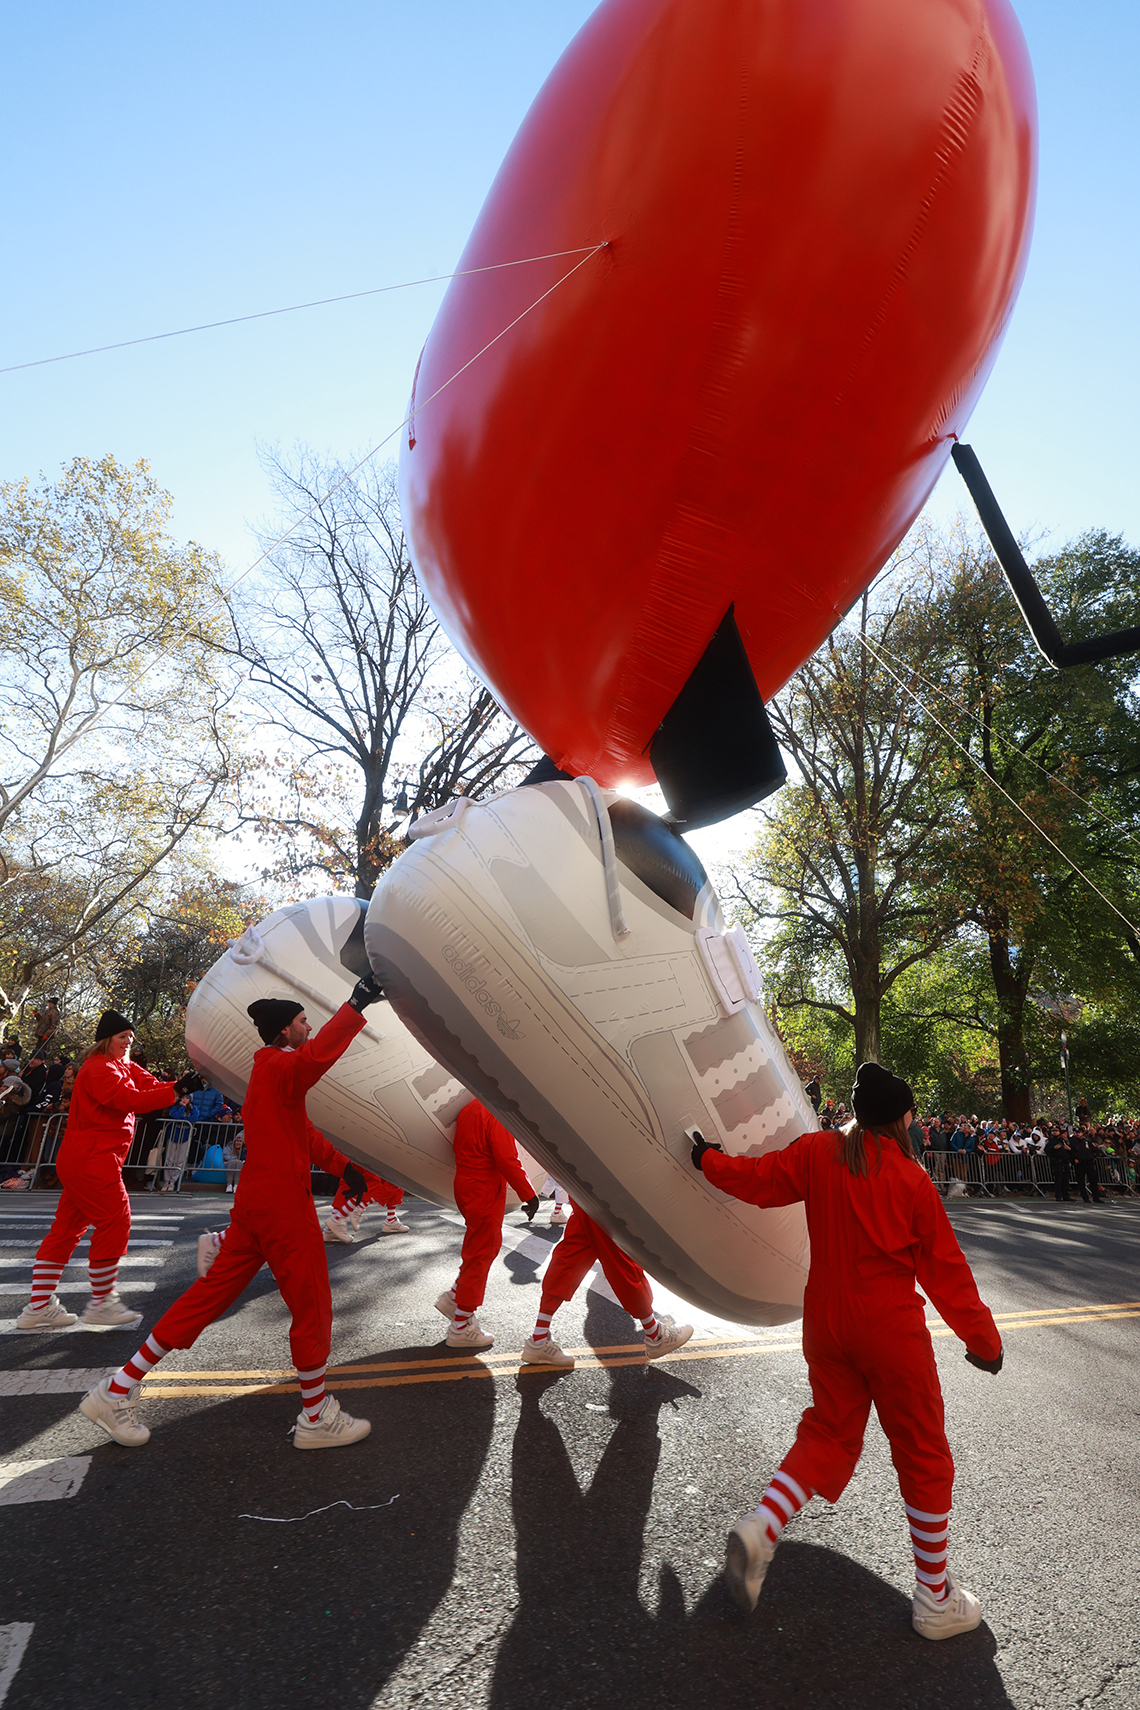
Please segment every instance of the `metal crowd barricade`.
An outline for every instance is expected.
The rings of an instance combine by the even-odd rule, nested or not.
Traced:
[[[966,1191],[986,1197],[1006,1197],[1021,1193],[1044,1198],[1054,1194],[1053,1160],[1048,1153],[1001,1151],[991,1164],[984,1151],[962,1152],[939,1152],[929,1149],[924,1151],[921,1161],[936,1185],[947,1189],[956,1181],[961,1182]],[[1130,1179],[1128,1159],[1118,1154],[1098,1154],[1095,1160],[1097,1179],[1101,1189],[1136,1197],[1138,1191]],[[1077,1186],[1071,1160],[1066,1181],[1071,1190]]]
[[[27,1112],[16,1133],[5,1137],[1,1162],[6,1165],[14,1165],[23,1172],[32,1171],[29,1187],[41,1185],[43,1168],[53,1164],[67,1121],[67,1111],[52,1112]]]
[[[193,1180],[212,1146],[227,1148],[241,1132],[241,1122],[197,1121],[185,1116],[173,1117],[162,1111],[156,1122],[140,1116],[136,1125],[136,1134],[123,1171],[125,1184],[136,1191],[181,1191],[184,1181]],[[235,1185],[241,1166],[240,1161],[235,1164],[224,1162],[210,1169],[210,1175],[221,1178],[207,1184],[224,1192],[231,1182]]]

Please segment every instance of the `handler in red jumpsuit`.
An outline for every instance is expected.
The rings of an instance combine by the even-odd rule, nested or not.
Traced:
[[[492,1346],[494,1338],[483,1331],[475,1316],[484,1299],[489,1270],[501,1247],[507,1185],[518,1194],[530,1222],[540,1202],[519,1161],[516,1145],[508,1130],[474,1099],[459,1113],[453,1145],[456,1159],[454,1190],[456,1202],[466,1222],[459,1275],[453,1287],[439,1296],[435,1307],[451,1320],[446,1340],[449,1347],[481,1350]]]
[[[369,1434],[370,1422],[349,1417],[324,1387],[331,1342],[332,1306],[327,1262],[311,1186],[312,1163],[346,1178],[359,1190],[365,1184],[354,1166],[315,1130],[304,1109],[307,1092],[343,1054],[364,1025],[363,1009],[383,996],[378,984],[368,976],[358,981],[348,1002],[314,1036],[299,1003],[263,998],[247,1008],[265,1044],[257,1053],[242,1110],[246,1151],[227,1231],[209,1268],[160,1319],[147,1343],[120,1371],[85,1395],[79,1408],[118,1442],[138,1447],[150,1439],[137,1414],[140,1381],[171,1348],[190,1348],[205,1327],[226,1312],[266,1262],[292,1315],[289,1344],[300,1382],[302,1407],[293,1432],[296,1448],[342,1447]]]
[[[978,1599],[955,1583],[945,1567],[954,1465],[945,1434],[943,1400],[918,1281],[947,1325],[965,1342],[970,1363],[995,1373],[1002,1367],[1002,1344],[991,1313],[981,1300],[938,1193],[914,1157],[908,1132],[914,1101],[910,1086],[876,1063],[864,1063],[858,1070],[853,1092],[855,1121],[839,1132],[813,1133],[761,1158],[729,1157],[696,1134],[692,1160],[712,1184],[742,1201],[768,1207],[804,1202],[812,1250],[804,1301],[803,1344],[813,1396],[793,1443],[756,1511],[738,1521],[727,1537],[725,1578],[744,1610],[754,1609],[783,1526],[815,1493],[836,1502],[857,1465],[872,1401],[887,1436],[909,1522],[917,1570],[911,1622],[921,1635],[937,1640],[976,1627],[982,1618]]]
[[[183,1091],[197,1089],[203,1084],[197,1075],[187,1075],[177,1082],[161,1081],[129,1059],[134,1025],[120,1012],[107,1010],[97,1025],[95,1046],[81,1065],[75,1080],[64,1137],[54,1166],[63,1186],[53,1222],[35,1257],[31,1298],[16,1322],[20,1331],[63,1329],[76,1323],[76,1314],[67,1311],[54,1293],[66,1265],[89,1225],[95,1225],[88,1261],[92,1297],[81,1317],[85,1324],[134,1328],[143,1315],[126,1307],[116,1292],[117,1271],[128,1244],[131,1222],[130,1204],[121,1173],[134,1135],[135,1115],[168,1108]]]
[[[398,1210],[404,1199],[404,1191],[361,1166],[359,1172],[367,1185],[363,1193],[354,1192],[347,1182],[342,1179],[332,1203],[331,1213],[323,1225],[325,1242],[350,1244],[359,1228],[365,1208],[372,1203],[385,1207],[386,1219],[380,1230],[383,1235],[410,1233],[409,1227],[399,1219]]]
[[[689,1341],[694,1331],[691,1325],[678,1326],[670,1316],[654,1312],[652,1292],[645,1272],[571,1199],[572,1214],[565,1232],[554,1251],[542,1283],[542,1294],[534,1331],[522,1347],[523,1362],[571,1369],[575,1362],[550,1336],[550,1321],[560,1305],[571,1299],[589,1270],[598,1262],[620,1305],[643,1325],[646,1359],[662,1359]]]

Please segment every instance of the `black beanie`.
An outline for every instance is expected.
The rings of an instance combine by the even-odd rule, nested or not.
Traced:
[[[95,1038],[96,1043],[102,1042],[120,1032],[128,1030],[134,1032],[134,1024],[127,1017],[112,1009],[108,1009],[100,1018],[97,1026]]]
[[[909,1085],[886,1068],[875,1062],[865,1062],[858,1067],[852,1093],[852,1105],[856,1119],[866,1128],[871,1129],[891,1123],[906,1115],[914,1105],[914,1095]]]
[[[257,1000],[247,1007],[247,1012],[253,1021],[262,1040],[267,1045],[271,1044],[296,1016],[303,1012],[303,1006],[295,1001],[268,998]]]

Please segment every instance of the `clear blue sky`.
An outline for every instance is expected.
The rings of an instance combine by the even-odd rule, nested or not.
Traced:
[[[0,364],[446,270],[454,264],[506,146],[550,66],[592,8],[587,0],[334,0],[327,4],[45,3],[6,11],[0,112],[6,166]],[[1055,540],[1101,524],[1140,544],[1139,428],[1130,406],[1139,393],[1140,157],[1140,6],[1131,0],[1020,0],[1018,10],[1035,65],[1041,117],[1041,181],[1035,241],[1020,305],[969,434],[1015,527],[1045,528]],[[242,567],[253,554],[248,529],[268,504],[255,446],[302,440],[340,454],[367,448],[401,420],[416,356],[443,288],[431,287],[0,377],[0,475],[53,471],[75,452],[147,458],[176,499],[176,527]],[[931,504],[943,516],[961,503],[957,476],[948,474]]]

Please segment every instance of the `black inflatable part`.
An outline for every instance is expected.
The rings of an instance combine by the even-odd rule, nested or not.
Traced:
[[[984,529],[1036,646],[1049,663],[1059,670],[1140,651],[1140,626],[1071,643],[1064,640],[970,445],[956,443],[951,454],[973,500]]]
[[[650,759],[669,808],[671,823],[683,832],[714,823],[759,802],[786,782],[786,771],[731,606],[650,743]]]

